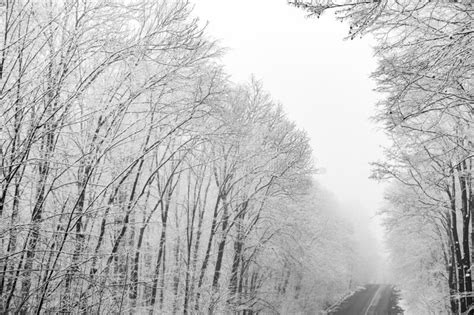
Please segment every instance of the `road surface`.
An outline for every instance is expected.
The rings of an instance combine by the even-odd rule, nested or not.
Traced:
[[[397,303],[398,299],[398,294],[391,285],[377,285],[374,284],[370,285],[366,285],[364,289],[356,292],[345,300],[337,307],[328,314],[335,315],[394,315],[403,314],[402,309],[398,307]]]

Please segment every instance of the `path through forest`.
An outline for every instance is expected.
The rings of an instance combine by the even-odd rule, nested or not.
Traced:
[[[392,315],[403,314],[403,310],[398,305],[398,292],[392,285],[378,284],[365,285],[364,289],[358,291],[341,302],[341,304],[328,314],[339,315]]]

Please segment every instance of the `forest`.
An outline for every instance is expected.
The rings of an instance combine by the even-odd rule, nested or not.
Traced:
[[[265,91],[261,82],[253,78],[245,83],[231,83],[219,60],[223,50],[209,38],[192,11],[192,5],[188,1],[146,0],[127,1],[71,0],[46,1],[8,0],[1,3],[0,111],[0,166],[1,170],[0,213],[0,312],[25,314],[174,313],[224,313],[293,312],[312,313],[327,306],[349,289],[365,281],[359,272],[368,264],[356,249],[358,244],[350,222],[334,212],[338,203],[311,177],[316,171],[307,134],[288,119],[281,106]]]
[[[361,231],[343,213],[336,198],[317,182],[318,168],[308,134],[288,118],[284,107],[265,90],[263,82],[253,76],[246,82],[233,82],[220,61],[225,50],[210,36],[187,0],[0,0],[0,312],[4,314],[135,314],[317,314],[357,287],[371,281],[374,262],[363,246]],[[374,35],[378,70],[372,75],[383,98],[377,105],[375,123],[383,127],[391,142],[382,161],[373,161],[373,179],[389,182],[385,206],[380,211],[386,231],[386,242],[394,282],[415,314],[471,314],[474,310],[471,269],[474,258],[473,130],[473,5],[471,0],[401,0],[346,1],[292,0],[288,4],[316,17],[329,11],[348,24],[350,39]]]

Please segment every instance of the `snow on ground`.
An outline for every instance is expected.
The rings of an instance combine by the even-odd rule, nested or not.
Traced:
[[[344,295],[335,303],[329,307],[325,310],[320,313],[323,315],[325,315],[335,311],[339,308],[344,301],[353,295],[357,292],[367,289],[363,286],[358,286],[352,291],[350,291]]]

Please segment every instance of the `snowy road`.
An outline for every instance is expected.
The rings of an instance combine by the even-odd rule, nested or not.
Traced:
[[[390,315],[403,314],[397,307],[396,303],[397,299],[393,287],[389,285],[367,285],[364,290],[360,290],[342,302],[338,308],[328,314],[337,315]]]

